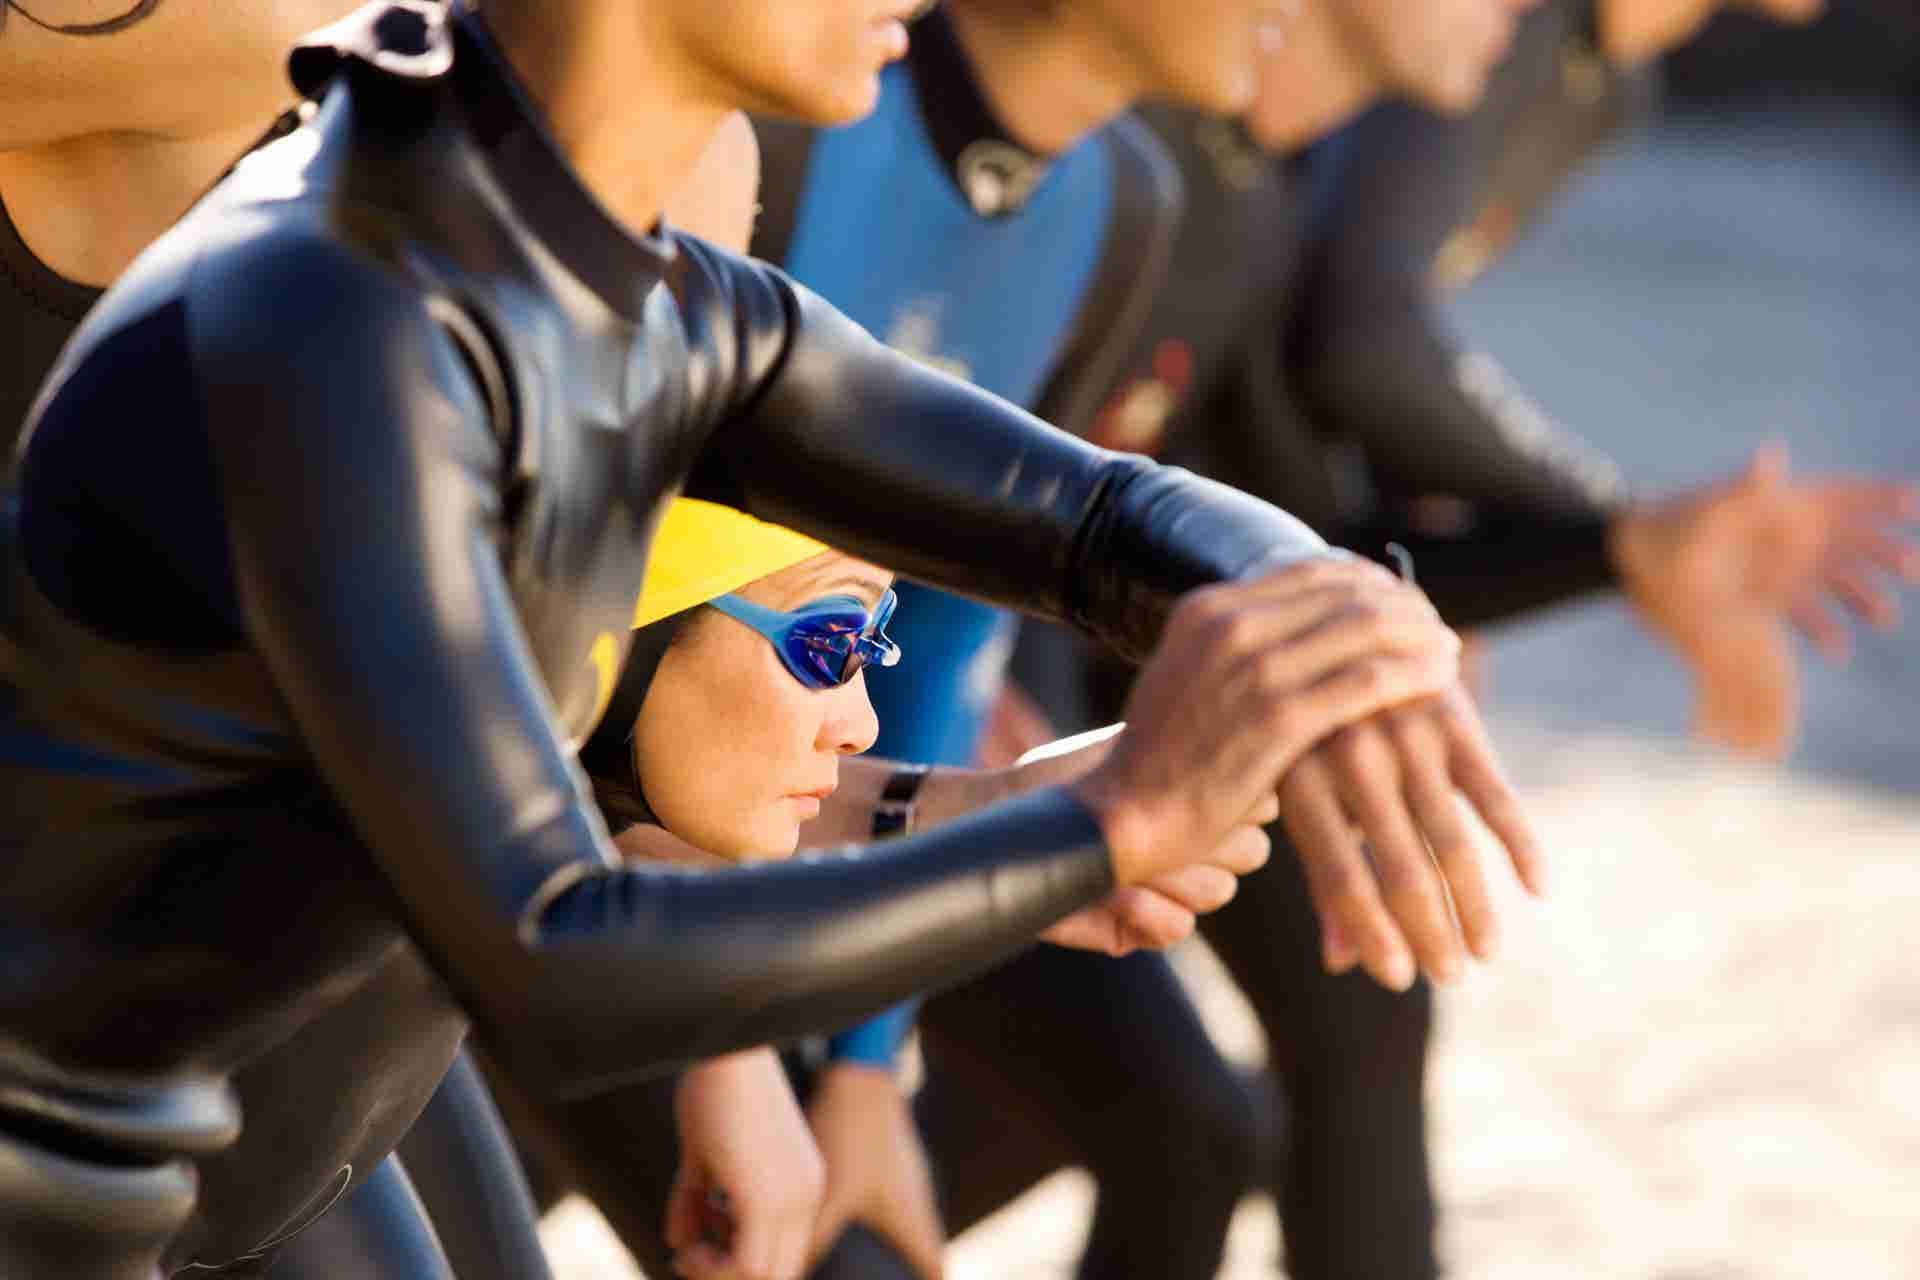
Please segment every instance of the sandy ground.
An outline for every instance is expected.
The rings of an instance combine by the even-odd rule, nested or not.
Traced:
[[[1555,893],[1544,906],[1510,901],[1504,957],[1444,997],[1431,1090],[1450,1273],[1477,1280],[1573,1275],[1588,1280],[1909,1280],[1920,1275],[1920,890],[1920,628],[1868,641],[1847,671],[1809,673],[1809,721],[1791,769],[1751,769],[1685,746],[1686,685],[1616,606],[1595,605],[1507,635],[1496,644],[1492,709],[1503,752],[1523,781],[1556,859]],[[1547,226],[1468,299],[1463,318],[1548,405],[1621,460],[1636,483],[1659,489],[1732,467],[1762,434],[1784,435],[1804,464],[1869,465],[1920,475],[1920,156],[1910,120],[1799,107],[1757,118],[1676,120],[1600,166]],[[952,1250],[953,1280],[1066,1280],[1084,1230],[1091,1189],[1080,1174],[1063,1174],[971,1233]],[[575,1202],[549,1218],[546,1232],[563,1280],[632,1280],[634,1273],[588,1208]],[[1237,996],[1196,950],[1180,962],[1222,1043],[1239,1056],[1257,1056],[1260,1039]],[[1234,1226],[1227,1277],[1276,1276],[1272,1207],[1250,1200]]]
[[[1913,922],[1920,917],[1920,799],[1784,776],[1641,740],[1504,724],[1500,733],[1512,759],[1523,760],[1532,801],[1555,856],[1555,892],[1543,906],[1509,897],[1503,958],[1445,996],[1432,1091],[1452,1274],[1490,1280],[1574,1273],[1595,1280],[1889,1280],[1920,1275],[1920,966],[1913,960]],[[1082,1175],[1060,1175],[965,1237],[953,1251],[953,1280],[1070,1277],[1092,1190]],[[588,1207],[574,1202],[549,1219],[546,1233],[566,1280],[628,1280],[633,1274]],[[1181,961],[1221,1041],[1240,1057],[1259,1054],[1259,1034],[1234,993],[1199,952]],[[1271,1205],[1250,1200],[1235,1226],[1226,1276],[1234,1280],[1276,1275]]]

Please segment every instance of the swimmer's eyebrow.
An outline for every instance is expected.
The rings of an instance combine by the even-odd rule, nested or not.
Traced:
[[[820,581],[809,580],[806,585],[805,596],[813,599],[832,594],[839,588],[852,587],[855,595],[870,607],[876,605],[891,583],[891,576],[876,572],[867,572],[841,567],[825,573]]]

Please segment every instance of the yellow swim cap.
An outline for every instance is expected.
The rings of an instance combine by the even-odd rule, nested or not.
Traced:
[[[729,507],[696,499],[679,498],[670,505],[654,537],[632,626],[636,629],[732,591],[755,580],[801,562],[828,550],[824,544],[781,526],[762,521]]]

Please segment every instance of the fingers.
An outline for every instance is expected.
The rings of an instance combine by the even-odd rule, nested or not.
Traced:
[[[1843,476],[1801,482],[1801,487],[1830,514],[1849,519],[1885,523],[1920,518],[1920,486],[1907,483]]]
[[[1209,864],[1195,864],[1165,873],[1142,887],[1173,901],[1187,911],[1197,915],[1216,911],[1232,900],[1238,888],[1238,876],[1233,872]]]
[[[801,1280],[807,1269],[813,1237],[810,1222],[805,1217],[790,1217],[780,1233],[771,1256],[768,1280]]]
[[[1830,662],[1841,663],[1850,658],[1853,646],[1851,633],[1822,598],[1810,596],[1796,604],[1790,609],[1790,616],[1797,629],[1812,643],[1817,651]]]
[[[736,1213],[730,1258],[731,1268],[746,1280],[787,1280],[786,1274],[774,1272],[783,1226],[779,1215],[745,1200]]]
[[[1343,806],[1364,833],[1382,898],[1423,970],[1442,982],[1456,981],[1462,968],[1456,938],[1439,874],[1405,801],[1399,752],[1377,725],[1363,724],[1344,731],[1319,754],[1332,765]]]
[[[1899,618],[1899,608],[1895,599],[1866,568],[1856,563],[1850,563],[1829,570],[1824,576],[1823,586],[1846,604],[1854,614],[1876,628],[1885,629],[1897,625]]]
[[[812,1265],[817,1265],[834,1246],[852,1221],[852,1205],[842,1196],[830,1195],[814,1225],[809,1244],[808,1256]]]
[[[1535,897],[1543,897],[1548,889],[1547,864],[1535,833],[1513,789],[1504,776],[1480,719],[1463,692],[1453,691],[1436,707],[1437,721],[1446,733],[1449,745],[1449,771],[1455,788],[1464,796],[1506,850],[1520,883]]]
[[[1497,944],[1497,919],[1481,863],[1479,843],[1456,798],[1448,771],[1446,739],[1429,714],[1401,714],[1388,720],[1399,750],[1404,793],[1414,821],[1423,835],[1444,882],[1469,951],[1481,961],[1492,960]]]
[[[1308,690],[1293,694],[1289,705],[1276,709],[1284,740],[1275,744],[1298,752],[1336,730],[1368,718],[1391,707],[1441,693],[1458,683],[1457,652],[1450,654],[1430,654],[1417,657],[1375,658],[1353,663]]]
[[[1899,581],[1911,584],[1920,582],[1920,548],[1905,539],[1897,538],[1875,529],[1859,532],[1849,539],[1847,550],[1851,555],[1872,565]]]
[[[1355,959],[1378,981],[1393,990],[1407,990],[1416,975],[1412,954],[1381,900],[1373,873],[1340,803],[1332,776],[1317,755],[1301,760],[1286,777],[1281,788],[1282,817],[1306,872],[1310,895],[1323,925],[1323,957],[1331,971],[1341,972],[1337,956],[1326,945],[1336,929]]]
[[[1118,958],[1140,950],[1166,950],[1191,937],[1197,926],[1196,914],[1171,897],[1144,887],[1120,890],[1115,913],[1116,927],[1112,940],[1105,949],[1109,955]]]
[[[1247,824],[1259,827],[1265,827],[1278,820],[1280,811],[1277,791],[1264,791],[1261,795],[1254,809],[1246,818]]]

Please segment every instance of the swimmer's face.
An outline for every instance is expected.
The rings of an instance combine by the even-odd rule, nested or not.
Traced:
[[[671,0],[659,9],[716,104],[822,125],[846,124],[869,113],[878,101],[878,72],[905,53],[907,42],[905,19],[920,7],[918,0]]]
[[[1450,114],[1464,113],[1477,105],[1496,66],[1508,50],[1520,15],[1539,4],[1537,0],[1316,0],[1330,6],[1329,14],[1343,29],[1346,44],[1371,67],[1384,90],[1409,97],[1432,110]]]
[[[818,814],[821,803],[838,785],[840,760],[869,749],[878,733],[877,717],[867,695],[864,672],[837,689],[808,690],[787,670],[766,638],[749,627],[710,608],[697,612],[662,658],[635,725],[634,758],[647,801],[670,833],[702,850],[734,860],[780,859],[796,851],[802,824]],[[830,596],[855,596],[872,609],[892,582],[891,574],[851,557],[830,551],[744,587],[737,594],[769,608],[788,612]]]
[[[1783,22],[1804,23],[1817,18],[1825,10],[1825,0],[1735,0],[1730,5],[1723,0],[1599,0],[1599,18],[1602,41],[1609,57],[1623,64],[1636,64],[1656,57],[1691,39],[1722,8],[1747,9]]]
[[[1105,27],[1114,46],[1143,74],[1145,96],[1178,102],[1211,112],[1230,114],[1244,110],[1253,99],[1260,52],[1280,44],[1305,0],[1069,0],[1086,18]]]

